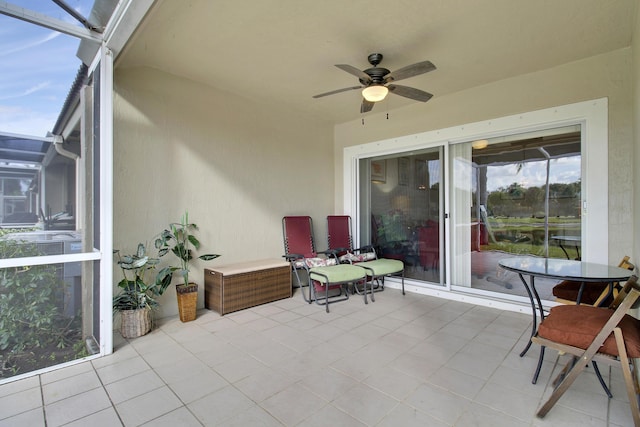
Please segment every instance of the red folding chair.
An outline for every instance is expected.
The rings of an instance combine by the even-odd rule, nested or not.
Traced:
[[[434,221],[428,220],[426,226],[418,228],[419,255],[420,263],[424,270],[433,269],[437,269],[439,264],[439,255],[440,251],[439,246],[439,225]]]
[[[372,245],[361,248],[354,249],[351,231],[351,217],[346,215],[331,215],[327,216],[328,236],[328,246],[329,250],[334,251],[342,263],[359,262],[373,260],[377,258],[376,253]]]
[[[341,263],[351,263],[367,270],[368,281],[371,285],[370,288],[372,301],[376,301],[372,292],[384,290],[384,277],[392,275],[402,275],[402,291],[404,295],[404,263],[399,260],[382,258],[378,258],[373,246],[369,245],[359,248],[353,248],[353,241],[351,231],[351,217],[347,215],[331,215],[327,217],[329,250],[335,251]],[[367,291],[365,282],[363,289],[365,303],[367,303]],[[356,292],[361,293],[356,285],[355,288]]]
[[[349,299],[346,287],[349,284],[363,283],[366,278],[366,274],[364,269],[348,264],[339,264],[333,251],[318,252],[315,248],[312,219],[308,216],[285,216],[282,221],[285,253],[284,257],[290,262],[298,286],[305,301],[309,303],[313,302],[326,307],[326,311],[329,312],[329,304]],[[306,285],[300,278],[301,269],[305,271],[308,280]],[[303,289],[305,286],[309,286],[309,293],[307,298]]]

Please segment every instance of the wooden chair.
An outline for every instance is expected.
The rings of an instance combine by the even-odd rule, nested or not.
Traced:
[[[549,398],[540,408],[537,413],[540,418],[545,416],[592,360],[610,365],[621,366],[635,426],[640,427],[640,410],[638,404],[638,385],[636,379],[636,367],[631,359],[640,358],[640,321],[627,313],[630,308],[635,308],[639,304],[640,288],[637,282],[638,278],[634,274],[627,282],[609,308],[603,308],[584,305],[561,305],[551,308],[550,313],[539,325],[537,335],[532,338],[533,343],[575,356],[567,364],[554,383],[555,389]]]
[[[564,280],[553,287],[552,292],[558,302],[565,304],[575,304],[580,297],[580,304],[596,306],[608,306],[613,301],[617,294],[620,287],[620,283],[590,283],[584,284],[580,282],[568,280]],[[629,256],[625,256],[619,264],[618,267],[627,269],[633,271],[635,267],[629,260]],[[581,286],[583,289],[582,295],[580,295]]]

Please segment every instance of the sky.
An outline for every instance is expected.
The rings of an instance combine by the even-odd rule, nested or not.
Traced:
[[[538,187],[546,184],[546,161],[539,161],[537,162],[525,162],[519,171],[516,164],[511,164],[502,166],[490,167],[487,170],[487,191],[491,192],[500,188],[504,188],[515,182],[526,188],[534,187]],[[552,159],[550,163],[550,183],[572,183],[580,180],[581,172],[580,156],[573,156],[556,159]]]
[[[53,128],[81,64],[76,55],[80,40],[76,38],[4,15],[0,15],[0,132],[43,137]],[[8,3],[50,16],[80,26],[78,22],[52,1],[48,0],[12,0]],[[68,0],[65,2],[84,16],[88,16],[94,0]]]

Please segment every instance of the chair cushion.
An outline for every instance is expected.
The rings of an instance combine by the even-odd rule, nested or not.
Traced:
[[[376,259],[376,255],[375,252],[354,253],[349,252],[339,257],[341,262],[350,262],[354,263],[372,260]]]
[[[315,257],[313,258],[306,258],[305,257],[304,262],[308,268],[321,267],[328,266],[332,266],[337,264],[337,262],[335,258],[325,258]]]
[[[373,275],[378,277],[401,272],[404,268],[403,262],[399,260],[382,258],[376,260],[368,261],[360,263],[354,265],[364,268],[373,272]]]
[[[315,267],[309,270],[309,276],[312,280],[316,280],[323,283],[329,282],[330,284],[354,282],[362,280],[365,278],[365,273],[361,268],[348,264],[339,264],[339,265]]]
[[[583,349],[587,348],[614,312],[613,310],[583,305],[562,305],[551,308],[550,313],[538,327],[538,336],[552,341],[562,343]],[[640,357],[640,320],[626,314],[618,326],[621,327],[628,355],[631,359]],[[613,332],[605,341],[599,352],[610,355],[619,356]]]
[[[565,280],[553,287],[552,292],[555,297],[558,298],[570,301],[576,301],[578,296],[579,290],[582,283],[580,282]],[[605,288],[610,285],[607,283],[585,283],[581,301],[582,304],[586,304],[593,305],[598,299]],[[613,300],[612,296],[610,296],[601,304],[604,306],[608,306]]]

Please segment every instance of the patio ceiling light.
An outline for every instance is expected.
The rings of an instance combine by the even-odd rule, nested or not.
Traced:
[[[475,149],[483,149],[487,147],[488,145],[488,141],[483,139],[484,140],[477,140],[472,142],[472,148]]]

